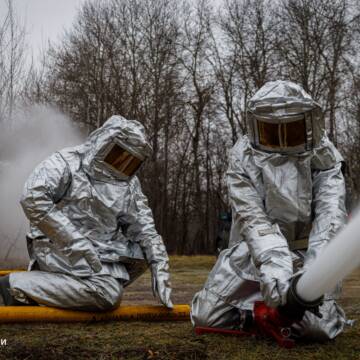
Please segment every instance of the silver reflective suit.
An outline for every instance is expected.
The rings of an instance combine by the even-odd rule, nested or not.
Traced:
[[[269,306],[284,304],[290,278],[297,272],[303,271],[346,221],[344,178],[341,171],[343,158],[326,136],[318,106],[300,86],[287,81],[268,82],[254,96],[249,103],[248,116],[249,136],[244,136],[238,141],[230,152],[227,182],[232,212],[232,225],[228,249],[222,251],[202,290],[195,295],[192,304],[192,321],[194,325],[229,328],[239,327],[241,310],[252,310],[255,301],[262,300]],[[302,321],[292,330],[297,336],[321,339],[333,338],[342,331],[345,321],[344,311],[334,302],[340,293],[340,286],[330,294],[326,294],[324,303],[320,308],[323,318],[319,318],[307,311]],[[261,139],[261,126],[257,126],[257,120],[262,118],[265,113],[270,127],[276,121],[281,124],[300,118],[306,126],[305,141],[295,149],[283,147],[279,144],[276,150],[271,151]]]
[[[92,133],[84,144],[76,147],[64,149],[55,153],[38,165],[26,182],[21,202],[23,209],[31,224],[31,230],[27,237],[30,259],[29,272],[10,274],[10,291],[16,299],[25,303],[31,301],[46,305],[83,310],[104,310],[113,308],[119,305],[124,287],[143,273],[149,263],[152,272],[153,290],[165,305],[171,307],[168,265],[168,256],[162,239],[155,229],[152,213],[147,204],[147,199],[142,192],[138,178],[134,176],[125,177],[103,161],[114,145],[123,147],[144,161],[151,150],[146,138],[144,128],[139,122],[127,120],[120,116],[112,116],[103,126]]]

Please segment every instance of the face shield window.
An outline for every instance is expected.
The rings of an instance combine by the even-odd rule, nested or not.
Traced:
[[[306,144],[306,128],[305,119],[298,120],[289,122],[277,123],[273,123],[262,121],[257,119],[259,139],[259,144],[268,147],[276,149],[283,148],[291,148],[304,145]]]
[[[113,146],[106,156],[104,162],[117,170],[127,176],[132,176],[139,168],[143,161],[141,160],[118,145],[114,144]]]

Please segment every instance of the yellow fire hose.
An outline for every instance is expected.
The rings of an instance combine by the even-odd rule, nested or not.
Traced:
[[[175,305],[172,310],[168,309],[163,306],[121,306],[113,311],[101,312],[85,312],[81,311],[65,310],[43,306],[0,306],[0,323],[14,323],[37,322],[77,322],[100,321],[118,320],[147,321],[185,321],[189,320],[190,309],[188,305]]]
[[[0,276],[5,276],[10,274],[11,273],[16,272],[20,272],[25,271],[27,270],[19,269],[17,270],[0,270]]]
[[[189,321],[190,307],[187,305],[175,305],[173,309],[168,309],[163,306],[121,306],[115,310],[103,312],[90,312],[66,310],[44,306],[0,306],[0,323],[14,323],[37,322],[77,322],[100,321],[118,320],[149,321]],[[1,270],[0,276],[8,275],[16,270]]]

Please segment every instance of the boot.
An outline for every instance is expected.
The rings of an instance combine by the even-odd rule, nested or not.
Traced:
[[[20,306],[27,305],[17,300],[12,296],[10,292],[10,288],[9,275],[5,275],[7,276],[1,276],[0,279],[0,295],[2,298],[3,302],[5,306]]]
[[[240,329],[246,332],[250,332],[253,330],[254,326],[254,320],[253,311],[249,310],[240,310]]]

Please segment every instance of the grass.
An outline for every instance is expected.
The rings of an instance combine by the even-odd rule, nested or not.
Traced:
[[[214,359],[273,359],[360,359],[359,324],[347,329],[336,340],[323,344],[313,343],[309,344],[301,343],[291,350],[281,349],[271,341],[210,335],[195,337],[190,322],[162,323],[127,322],[103,322],[101,323],[48,324],[0,324],[0,338],[7,338],[7,346],[0,347],[0,359],[27,359],[31,360],[72,359]],[[215,260],[212,256],[196,256],[192,257],[171,257],[173,297],[175,303],[189,303],[194,293],[201,288]],[[343,297],[341,302],[350,318],[360,317],[360,269],[349,276],[344,283]],[[123,304],[156,304],[151,294],[149,273],[147,272],[126,290]]]

